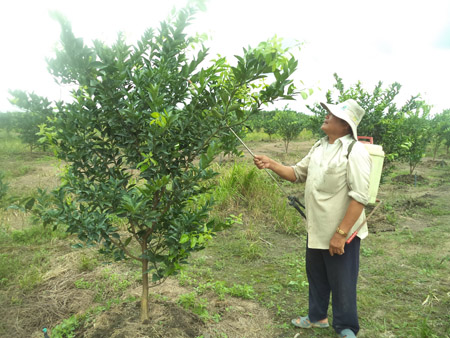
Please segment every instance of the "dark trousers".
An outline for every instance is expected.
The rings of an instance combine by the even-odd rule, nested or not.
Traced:
[[[306,248],[306,268],[309,285],[309,319],[313,322],[327,318],[327,313],[330,297],[330,292],[332,295],[332,307],[333,317],[332,326],[338,334],[344,329],[351,329],[356,335],[359,329],[357,310],[357,299],[356,288],[359,269],[359,261],[360,239],[356,236],[351,243],[346,245],[344,254],[331,256],[328,250]]]

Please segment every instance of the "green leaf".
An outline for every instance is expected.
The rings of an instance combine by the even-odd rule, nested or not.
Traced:
[[[189,235],[187,234],[183,234],[180,239],[179,243],[181,244],[185,243],[189,241]]]
[[[125,247],[128,246],[131,241],[133,237],[131,236],[127,238],[123,244]]]
[[[191,243],[190,247],[193,248],[194,248],[197,243],[197,239],[196,237],[192,237],[191,239]]]

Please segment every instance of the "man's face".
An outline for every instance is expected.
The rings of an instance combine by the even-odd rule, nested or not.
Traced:
[[[343,120],[328,112],[321,127],[322,130],[329,136],[336,136],[340,137],[348,134],[349,132],[349,125]]]

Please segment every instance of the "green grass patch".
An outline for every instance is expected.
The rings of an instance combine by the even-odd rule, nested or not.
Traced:
[[[52,248],[56,241],[67,239],[67,233],[59,231],[53,231],[40,225],[34,225],[30,227],[20,230],[7,231],[6,229],[0,229],[0,286],[17,285],[24,291],[29,291],[42,282],[42,275],[46,270],[50,261]]]
[[[247,224],[262,224],[269,225],[279,231],[289,234],[300,234],[304,233],[303,221],[298,217],[299,215],[296,210],[288,205],[287,197],[270,178],[264,171],[258,170],[255,166],[242,162],[235,162],[230,167],[220,168],[221,174],[218,179],[213,194],[217,204],[215,210],[218,215],[224,215],[224,212],[231,213],[239,208],[243,213],[243,219],[251,218],[251,221]]]
[[[12,132],[8,133],[4,130],[0,128],[0,157],[5,157],[9,158],[11,157],[15,157],[29,153],[29,147],[20,140],[17,133]]]
[[[110,268],[105,268],[102,272],[100,278],[95,280],[85,280],[83,277],[75,281],[75,287],[79,289],[87,289],[94,290],[96,293],[94,297],[94,302],[104,302],[110,299],[119,297],[123,295],[126,290],[130,287],[135,280],[132,278],[133,274],[129,274],[121,275],[111,272]]]

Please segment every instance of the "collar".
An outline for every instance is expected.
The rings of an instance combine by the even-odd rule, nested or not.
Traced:
[[[346,135],[341,137],[336,140],[335,143],[338,142],[339,142],[343,145],[341,146],[347,146],[355,139],[349,134]],[[328,136],[324,136],[320,141],[322,146],[325,146],[328,141]]]

